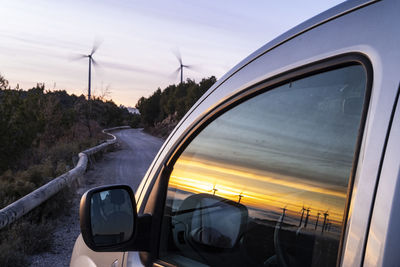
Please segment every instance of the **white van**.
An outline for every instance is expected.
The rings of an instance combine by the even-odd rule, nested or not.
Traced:
[[[375,1],[354,0],[345,2],[305,22],[270,42],[246,58],[211,87],[185,116],[166,141],[151,165],[135,195],[128,186],[120,185],[102,187],[88,191],[82,198],[80,211],[82,235],[77,239],[70,266],[333,266],[400,266],[400,186],[399,182],[400,150],[400,109],[398,105],[400,69],[400,1],[391,0]]]

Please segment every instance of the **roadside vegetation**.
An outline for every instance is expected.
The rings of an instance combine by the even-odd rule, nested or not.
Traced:
[[[28,90],[22,90],[18,88],[10,88],[7,80],[0,74],[0,209],[31,192],[52,179],[73,168],[78,160],[78,152],[101,143],[107,137],[102,134],[101,129],[123,125],[129,125],[133,127],[144,127],[149,133],[166,138],[179,121],[192,106],[217,80],[214,76],[202,79],[199,83],[189,79],[178,85],[171,85],[162,90],[160,88],[147,98],[141,97],[136,106],[141,114],[130,114],[126,108],[119,107],[111,101],[105,101],[100,97],[94,97],[91,101],[87,101],[84,96],[69,95],[66,91],[47,91],[42,83]],[[56,218],[68,210],[71,204],[71,188],[66,188],[16,222],[0,230],[0,266],[25,266],[29,264],[27,255],[48,251],[52,244],[52,231],[56,226]]]
[[[208,78],[203,78],[198,84],[193,80],[188,79],[184,82],[178,85],[170,85],[162,90],[159,87],[149,98],[141,97],[135,107],[140,111],[141,122],[146,131],[154,135],[161,137],[166,138],[180,120],[195,103],[216,81],[216,77],[212,76]]]
[[[134,123],[135,117],[125,108],[119,107],[111,101],[104,101],[98,97],[88,102],[84,96],[69,95],[64,91],[47,91],[42,83],[28,90],[14,89],[10,88],[6,79],[0,75],[0,209],[31,192],[35,189],[74,167],[78,159],[78,152],[103,142],[106,137],[102,134],[101,129]],[[48,201],[13,224],[0,231],[0,266],[23,266],[27,264],[25,255],[42,252],[51,246],[51,230],[54,226],[54,219],[67,208],[70,202],[68,188],[64,190],[53,197],[53,201]]]

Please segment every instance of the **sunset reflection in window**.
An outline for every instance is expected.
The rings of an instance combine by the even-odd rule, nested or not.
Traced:
[[[203,193],[220,197],[242,204],[249,210],[248,235],[256,228],[257,235],[266,236],[264,247],[276,245],[274,240],[267,240],[268,233],[274,232],[278,226],[284,232],[302,233],[313,246],[304,248],[305,241],[291,241],[294,250],[298,248],[307,250],[304,254],[314,255],[322,245],[330,248],[323,265],[334,265],[343,224],[349,180],[351,173],[360,123],[366,84],[365,72],[361,66],[354,65],[318,74],[283,85],[256,96],[227,111],[204,128],[185,149],[175,163],[169,181],[167,200],[167,216],[173,216],[180,208],[182,202],[191,195]],[[248,241],[250,254],[264,253]],[[310,256],[315,264],[321,264],[320,260],[315,259]],[[272,256],[276,251],[272,248],[268,253]],[[245,235],[244,240],[253,238]]]

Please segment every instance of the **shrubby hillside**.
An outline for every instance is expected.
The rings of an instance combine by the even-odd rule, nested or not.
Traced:
[[[66,91],[46,91],[45,86],[41,84],[28,90],[10,89],[7,80],[0,76],[0,200],[1,207],[33,190],[49,179],[58,175],[73,167],[73,160],[82,149],[96,144],[104,138],[101,133],[101,129],[130,123],[131,115],[125,108],[121,108],[111,101],[103,101],[97,98],[87,102],[84,96],[69,95]]]
[[[178,85],[170,85],[162,90],[159,88],[150,96],[146,98],[144,97],[140,98],[135,107],[139,109],[141,116],[141,120],[145,128],[152,133],[163,137],[167,136],[177,123],[193,105],[216,81],[216,77],[212,76],[208,78],[203,78],[198,84],[193,80],[188,79],[184,82]]]
[[[6,79],[0,75],[0,209],[25,195],[52,179],[72,168],[76,162],[78,153],[87,148],[98,144],[106,138],[101,132],[102,128],[131,124],[134,119],[126,108],[119,107],[111,101],[103,101],[99,97],[87,102],[84,96],[69,95],[66,91],[47,91],[42,83],[28,90],[11,89]],[[50,247],[53,240],[51,234],[55,224],[55,218],[66,210],[71,200],[70,188],[66,188],[16,222],[6,227],[0,231],[0,266],[28,266],[27,255],[47,251]]]

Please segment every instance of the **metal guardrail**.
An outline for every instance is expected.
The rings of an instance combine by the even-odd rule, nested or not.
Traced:
[[[76,166],[69,171],[55,178],[46,184],[0,210],[0,229],[1,229],[15,221],[57,193],[66,186],[69,185],[84,173],[87,167],[88,157],[106,149],[117,142],[116,136],[115,136],[107,132],[115,130],[131,128],[128,126],[121,126],[103,130],[103,133],[110,135],[112,138],[97,146],[90,148],[79,153],[79,160]]]

